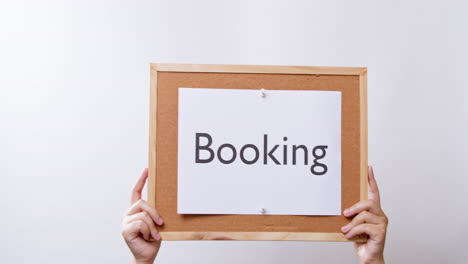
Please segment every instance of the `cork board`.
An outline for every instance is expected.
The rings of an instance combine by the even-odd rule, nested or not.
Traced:
[[[178,87],[238,89],[301,90],[342,91],[342,210],[361,200],[367,199],[367,68],[344,67],[276,66],[229,65],[158,64],[151,64],[150,97],[149,170],[148,202],[155,207],[165,220],[165,224],[160,229],[162,239],[167,240],[302,240],[325,241],[348,241],[339,229],[351,220],[343,216],[243,215],[177,215],[177,189]],[[364,241],[366,237],[360,236],[351,241]]]

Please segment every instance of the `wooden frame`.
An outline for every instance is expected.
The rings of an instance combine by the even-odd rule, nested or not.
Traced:
[[[359,192],[361,201],[367,199],[368,180],[367,179],[368,158],[367,143],[367,68],[357,67],[322,67],[300,66],[266,66],[246,65],[172,64],[158,64],[154,63],[150,65],[150,92],[149,135],[149,162],[148,169],[149,173],[148,188],[148,200],[151,205],[155,206],[156,196],[156,152],[157,144],[156,139],[157,127],[157,98],[158,72],[185,72],[208,73],[249,73],[272,74],[295,74],[318,75],[334,75],[359,76],[359,85],[360,147],[360,190]],[[303,232],[167,232],[161,231],[161,237],[165,240],[283,240],[306,241],[365,241],[367,236],[362,236],[349,240],[341,233]]]

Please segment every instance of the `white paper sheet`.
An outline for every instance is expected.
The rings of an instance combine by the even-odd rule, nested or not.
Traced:
[[[266,90],[263,98],[261,90],[179,88],[178,147],[178,214],[260,214],[291,215],[341,215],[341,92],[317,91],[278,91]],[[267,135],[267,155],[276,145],[280,145],[265,159],[265,135]],[[223,144],[232,144],[221,148],[220,152],[223,163],[218,158],[218,148]],[[296,144],[296,164],[293,165],[293,148]],[[307,150],[307,165],[305,165],[304,149],[298,145],[303,145]],[[314,167],[314,174],[310,168],[314,163],[314,159],[320,164]],[[316,145],[315,156],[320,157],[325,153],[324,157],[315,159],[313,155],[313,149]],[[327,166],[327,172],[322,175],[315,175],[325,172],[321,163]],[[236,148],[236,157],[232,160],[233,154],[232,147]],[[241,160],[241,148],[247,144],[252,144],[245,147]],[[208,147],[208,134],[213,141]],[[284,158],[284,145],[286,145],[286,162]],[[197,132],[199,141],[197,150]],[[198,164],[196,157],[198,151]],[[258,148],[258,160],[256,153]]]

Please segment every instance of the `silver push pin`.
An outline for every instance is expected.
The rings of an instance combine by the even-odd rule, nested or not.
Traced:
[[[261,208],[261,212],[262,214],[266,214],[266,209],[265,208]]]
[[[261,91],[261,97],[264,98],[266,97],[265,89],[262,88]]]

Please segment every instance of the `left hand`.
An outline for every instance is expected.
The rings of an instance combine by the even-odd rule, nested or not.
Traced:
[[[142,190],[148,177],[148,170],[145,169],[132,190],[131,203],[132,204],[122,219],[122,234],[126,242],[134,257],[133,263],[138,264],[146,264],[153,263],[159,251],[161,243],[161,237],[156,227],[163,225],[163,220],[159,215],[155,208],[144,200],[142,200]]]
[[[369,183],[368,196],[368,200],[362,201],[357,203],[344,211],[344,214],[347,218],[356,215],[352,221],[346,225],[342,227],[342,231],[348,239],[361,234],[366,234],[369,236],[367,242],[355,242],[354,245],[355,251],[359,259],[360,263],[384,263],[384,257],[383,253],[384,249],[388,219],[387,217],[381,208],[379,191],[374,176],[373,170],[371,166],[368,167],[368,179]]]

